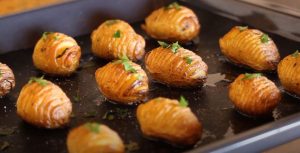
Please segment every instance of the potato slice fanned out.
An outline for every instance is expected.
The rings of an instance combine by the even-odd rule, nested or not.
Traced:
[[[0,63],[0,96],[3,96],[9,93],[15,86],[15,78],[13,72],[6,64]]]
[[[34,125],[39,127],[50,128],[57,128],[63,126],[68,123],[72,110],[72,105],[69,99],[63,91],[56,85],[49,81],[45,80],[42,78],[35,78],[33,77],[22,89],[18,98],[17,103],[17,112],[20,117],[27,122]]]
[[[250,74],[246,73],[247,74],[242,74],[237,77],[234,81],[234,82],[230,84],[229,89],[229,97],[232,102],[235,106],[237,110],[244,114],[251,116],[258,116],[267,115],[273,111],[273,110],[278,104],[281,99],[281,95],[280,91],[272,81],[263,76],[259,73]]]
[[[180,5],[175,2],[165,7],[160,8],[154,11],[145,19],[145,23],[142,27],[150,36],[156,39],[171,41],[173,41],[186,42],[191,40],[198,35],[198,34],[200,30],[200,25],[197,17],[194,12],[190,9],[186,7]]]
[[[117,59],[125,54],[130,60],[135,61],[140,60],[144,55],[145,42],[144,38],[136,33],[135,32],[133,28],[126,22],[121,20],[108,20],[100,25],[96,30],[94,30],[91,36],[92,44],[92,52],[98,57],[111,60],[112,59]]]
[[[147,54],[145,60],[146,69],[148,70],[153,78],[158,81],[172,86],[181,87],[186,87],[197,86],[202,85],[207,77],[208,68],[205,62],[203,62],[201,57],[189,50],[182,48],[178,43],[168,44],[163,42],[159,42],[162,46],[154,49]]]
[[[56,33],[50,32],[44,32],[42,37],[37,43],[34,50],[33,56],[33,60],[35,67],[49,74],[58,75],[69,75],[75,71],[79,65],[79,61],[81,56],[81,50],[77,43],[73,38],[61,33],[55,32]]]
[[[105,125],[96,123],[87,123],[71,130],[68,135],[67,140],[67,146],[69,153],[123,153],[125,152],[125,148],[122,140],[117,133]]]
[[[154,137],[166,140],[171,143],[185,145],[192,145],[196,143],[200,139],[202,131],[202,126],[201,124],[191,110],[187,106],[187,102],[182,96],[180,102],[166,98],[159,97],[151,100],[144,104],[139,104],[137,111],[137,118],[141,128],[141,130],[145,136]]]
[[[220,47],[223,54],[229,59],[233,62],[237,64],[241,64],[252,68],[259,71],[267,71],[276,70],[278,64],[280,59],[280,55],[276,46],[272,39],[267,35],[258,30],[254,29],[249,29],[246,27],[235,26],[226,34],[219,40]]]

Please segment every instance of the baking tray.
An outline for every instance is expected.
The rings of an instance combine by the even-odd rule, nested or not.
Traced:
[[[6,127],[15,129],[13,134],[6,136],[0,136],[0,142],[6,141],[11,145],[2,152],[9,153],[32,153],[36,152],[51,153],[66,153],[66,137],[70,129],[86,122],[91,121],[96,121],[107,125],[119,133],[125,144],[134,144],[131,142],[136,142],[140,149],[129,151],[144,153],[149,152],[153,153],[184,152],[257,152],[293,139],[300,136],[298,130],[300,126],[300,100],[284,93],[282,100],[278,107],[274,110],[273,115],[268,117],[259,119],[249,118],[239,114],[234,109],[227,96],[229,83],[239,74],[253,71],[230,64],[226,60],[220,53],[218,39],[231,29],[234,25],[244,25],[243,23],[237,22],[184,3],[193,9],[199,17],[202,28],[199,36],[191,43],[184,45],[184,47],[194,51],[203,58],[209,67],[209,77],[208,84],[202,88],[188,89],[181,89],[168,87],[154,82],[150,80],[150,88],[149,99],[160,96],[178,99],[181,94],[189,101],[189,106],[202,123],[204,128],[202,138],[194,147],[186,148],[182,148],[161,142],[149,140],[143,137],[139,129],[135,114],[136,106],[126,106],[113,104],[107,101],[105,97],[101,95],[97,87],[94,75],[96,69],[106,64],[108,61],[94,57],[91,53],[90,48],[91,47],[89,35],[80,36],[75,38],[81,47],[83,52],[80,67],[74,75],[66,78],[45,76],[45,78],[59,85],[66,93],[73,102],[73,116],[70,123],[66,128],[51,130],[37,128],[24,122],[17,116],[15,104],[22,86],[33,76],[43,76],[42,72],[35,69],[32,62],[32,57],[33,48],[4,53],[0,55],[0,61],[9,65],[14,71],[16,79],[16,88],[7,96],[2,98],[0,104],[0,128]],[[273,39],[279,48],[282,58],[299,48],[299,43],[287,39],[273,34],[269,34]],[[140,28],[141,21],[132,24],[136,31],[146,38],[146,52],[158,46],[157,42],[146,35]],[[266,73],[265,75],[276,83],[281,88],[277,78],[276,73]],[[112,120],[102,119],[108,113],[113,113],[115,118]]]

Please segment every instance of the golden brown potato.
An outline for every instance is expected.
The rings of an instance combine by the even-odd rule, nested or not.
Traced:
[[[147,34],[156,39],[171,41],[175,41],[184,42],[190,41],[195,37],[197,36],[200,30],[200,25],[197,17],[193,11],[187,7],[181,6],[175,2],[171,4],[166,7],[163,7],[154,11],[145,19],[145,24],[141,26],[146,32]]]
[[[235,26],[228,33],[219,40],[220,47],[223,54],[234,63],[239,64],[245,65],[259,71],[265,71],[276,70],[280,57],[278,50],[275,44],[272,39],[265,34],[258,30],[254,29],[249,29],[246,27]]]
[[[273,110],[278,104],[281,99],[281,95],[280,91],[273,82],[269,80],[265,77],[260,74],[261,73],[255,73],[251,74],[245,73],[247,74],[242,74],[237,77],[234,81],[234,82],[230,84],[229,89],[229,97],[231,101],[232,101],[236,108],[238,110],[242,113],[251,116],[258,116],[267,115],[267,114],[272,112]]]
[[[278,68],[278,76],[282,85],[288,92],[297,94],[299,97],[300,93],[300,59],[299,55],[300,55],[298,51],[295,52],[295,53],[286,57],[279,63]]]
[[[5,95],[9,93],[15,86],[15,79],[14,75],[12,71],[6,64],[0,63],[0,97]]]
[[[67,146],[69,153],[123,153],[125,152],[125,148],[123,142],[117,133],[105,125],[96,123],[87,123],[71,130],[68,135],[67,140]]]
[[[125,55],[131,60],[135,61],[139,60],[144,57],[145,49],[145,42],[144,38],[136,33],[135,32],[133,28],[126,22],[121,20],[108,20],[100,25],[96,30],[94,30],[91,36],[92,44],[92,52],[98,57],[111,60],[112,59],[117,59]]]
[[[100,90],[104,96],[111,100],[124,104],[131,104],[135,102],[143,101],[145,98],[148,91],[148,77],[144,71],[139,65],[132,62],[127,58],[123,57],[122,59],[117,61],[111,62],[104,66],[98,69],[95,74],[96,80],[98,84]]]
[[[74,39],[64,34],[55,32],[56,33],[50,32],[44,32],[42,37],[37,43],[34,50],[33,56],[33,60],[35,67],[49,74],[56,75],[69,75],[75,71],[79,65],[79,61],[81,56],[81,50],[80,48]]]
[[[160,138],[168,141],[172,143],[184,145],[192,145],[196,143],[200,139],[202,131],[202,126],[201,124],[191,110],[187,107],[187,103],[182,96],[180,102],[166,98],[159,97],[151,100],[144,104],[140,104],[137,109],[137,118],[141,128],[142,133],[146,136]]]
[[[207,72],[208,68],[205,62],[202,61],[202,58],[191,51],[183,48],[176,43],[171,44],[167,44],[163,42],[159,42],[162,46],[155,49],[146,55],[145,62],[146,68],[149,72],[151,74],[152,78],[162,83],[165,83],[172,86],[180,87],[184,87],[197,86],[202,85],[207,77]]]
[[[56,85],[49,81],[45,80],[42,78],[37,78],[33,77],[22,89],[18,98],[17,103],[17,112],[20,117],[27,122],[34,125],[39,127],[50,128],[57,128],[62,126],[68,123],[72,110],[72,105],[69,99],[63,91]]]

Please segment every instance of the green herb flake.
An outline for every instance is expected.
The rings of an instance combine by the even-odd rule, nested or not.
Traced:
[[[174,54],[177,53],[179,48],[181,48],[181,47],[178,42],[178,41],[174,43],[170,44],[160,41],[157,42],[161,45],[159,46],[163,46],[161,47],[166,48],[171,49],[171,50]]]
[[[125,70],[132,73],[137,73],[137,70],[133,68],[133,67],[130,63],[130,61],[126,55],[124,55],[120,58],[121,59],[115,62],[116,63],[122,63],[122,65],[123,65]]]
[[[118,20],[108,20],[104,22],[106,23],[105,24],[108,26],[112,25],[118,22]]]
[[[116,111],[118,118],[124,119],[127,115],[128,117],[129,110],[127,109],[123,109],[117,108]]]
[[[168,43],[161,41],[157,41],[159,45],[163,47],[164,48],[168,48],[170,45]]]
[[[45,40],[46,40],[48,35],[54,33],[52,32],[44,32],[42,35],[42,39]]]
[[[170,4],[165,7],[165,10],[171,9],[175,8],[176,10],[180,10],[181,6],[176,2],[174,2]]]
[[[188,56],[183,58],[185,59],[187,64],[191,64],[193,60],[189,57]]]
[[[55,41],[59,39],[59,36],[56,35],[53,37]]]
[[[0,142],[0,151],[4,151],[6,149],[10,146],[10,143],[6,141],[2,142]]]
[[[78,95],[74,96],[73,97],[74,101],[77,102],[81,101],[81,97]]]
[[[299,51],[298,50],[296,51],[292,54],[290,55],[295,58],[299,57]]]
[[[237,26],[237,27],[241,32],[248,29],[248,26]]]
[[[138,80],[142,80],[143,76],[140,74],[136,73],[135,76],[137,79]]]
[[[115,117],[113,113],[111,112],[106,112],[102,118],[102,119],[109,120],[113,120]]]
[[[1,78],[3,74],[2,73],[0,69],[0,76]]]
[[[100,124],[96,123],[86,123],[84,126],[89,130],[94,133],[98,134],[100,131]]]
[[[96,117],[97,113],[97,111],[88,111],[90,112],[85,112],[83,115],[83,117],[87,118],[91,118]]]
[[[180,96],[179,105],[179,106],[183,107],[187,107],[188,105],[188,101],[182,96]]]
[[[130,152],[135,151],[140,149],[139,144],[138,143],[133,141],[129,141],[129,143],[127,144],[125,144],[125,148],[127,152]]]
[[[42,86],[46,86],[48,84],[47,80],[44,79],[44,76],[43,76],[39,78],[35,77],[31,77],[28,83],[30,84],[31,83],[35,82],[41,85]]]
[[[15,131],[16,127],[11,127],[13,128],[0,128],[0,136],[7,136],[12,135]]]
[[[117,30],[113,35],[114,38],[120,38],[121,36],[121,31],[119,30]]]
[[[241,80],[248,80],[253,78],[257,78],[263,76],[262,73],[251,73],[253,74],[249,73],[245,73],[245,75],[243,79]]]
[[[263,43],[267,43],[270,39],[268,35],[267,34],[263,34],[261,37],[261,42]]]

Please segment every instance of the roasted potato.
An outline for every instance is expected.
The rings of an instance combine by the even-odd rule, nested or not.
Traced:
[[[286,57],[279,63],[278,68],[278,76],[282,85],[288,92],[296,94],[299,96],[300,96],[300,55],[298,51],[296,51],[296,52]]]
[[[161,46],[151,51],[146,55],[145,62],[146,68],[149,72],[151,74],[152,78],[159,82],[178,87],[186,87],[197,86],[202,85],[207,77],[208,68],[205,62],[202,61],[202,58],[191,51],[183,48],[177,43],[167,44],[163,42],[159,42]]]
[[[273,110],[278,104],[281,99],[281,95],[280,91],[273,82],[266,78],[266,77],[259,73],[249,74],[248,73],[239,75],[229,87],[229,98],[236,108],[239,111],[243,114],[250,116],[260,116],[267,115],[273,111]]]
[[[192,111],[187,107],[187,103],[182,96],[180,102],[171,99],[159,97],[151,100],[144,104],[140,104],[137,109],[137,118],[141,128],[142,133],[146,136],[151,137],[159,138],[175,144],[186,145],[192,145],[196,143],[200,139],[202,131],[202,125]]]
[[[111,62],[104,66],[98,69],[95,74],[96,80],[98,84],[99,88],[103,95],[109,99],[122,104],[130,104],[144,100],[148,91],[148,77],[144,71],[139,65],[132,62],[127,58],[123,57],[122,59],[112,62]]]
[[[13,72],[6,64],[0,63],[0,97],[5,95],[9,93],[15,86],[15,78]]]
[[[195,37],[197,36],[200,30],[200,25],[197,17],[194,12],[190,9],[186,7],[180,5],[175,2],[165,7],[160,8],[154,11],[145,19],[145,24],[141,26],[146,32],[149,35],[153,38],[162,40],[173,41],[186,42],[190,41]]]
[[[105,125],[96,123],[87,123],[71,130],[68,135],[67,140],[67,146],[69,153],[125,153],[125,148],[122,140],[117,133]]]
[[[243,27],[238,26],[234,27],[225,35],[219,40],[221,51],[228,59],[237,64],[241,64],[256,70],[261,71],[269,71],[276,70],[278,64],[280,59],[280,55],[276,46],[272,39],[267,35],[260,31],[255,29],[248,29],[248,27]]]
[[[57,128],[63,126],[68,123],[72,110],[72,105],[69,99],[63,91],[56,85],[51,82],[46,80],[42,78],[37,78],[33,77],[22,89],[18,98],[16,106],[17,106],[17,112],[20,117],[27,122],[31,124],[39,127],[50,128]]]
[[[81,50],[80,48],[74,39],[64,34],[55,32],[56,33],[50,32],[44,32],[42,37],[37,43],[34,49],[33,58],[33,62],[36,67],[37,68],[49,74],[55,75],[59,75],[63,76],[65,75],[69,75],[75,71],[79,65],[79,61],[81,56]]]
[[[108,20],[100,25],[96,30],[94,30],[91,36],[92,44],[92,52],[98,57],[111,60],[112,59],[117,59],[125,55],[131,60],[134,61],[140,60],[144,56],[145,50],[145,42],[144,38],[136,33],[135,32],[133,28],[126,22],[121,20]]]

